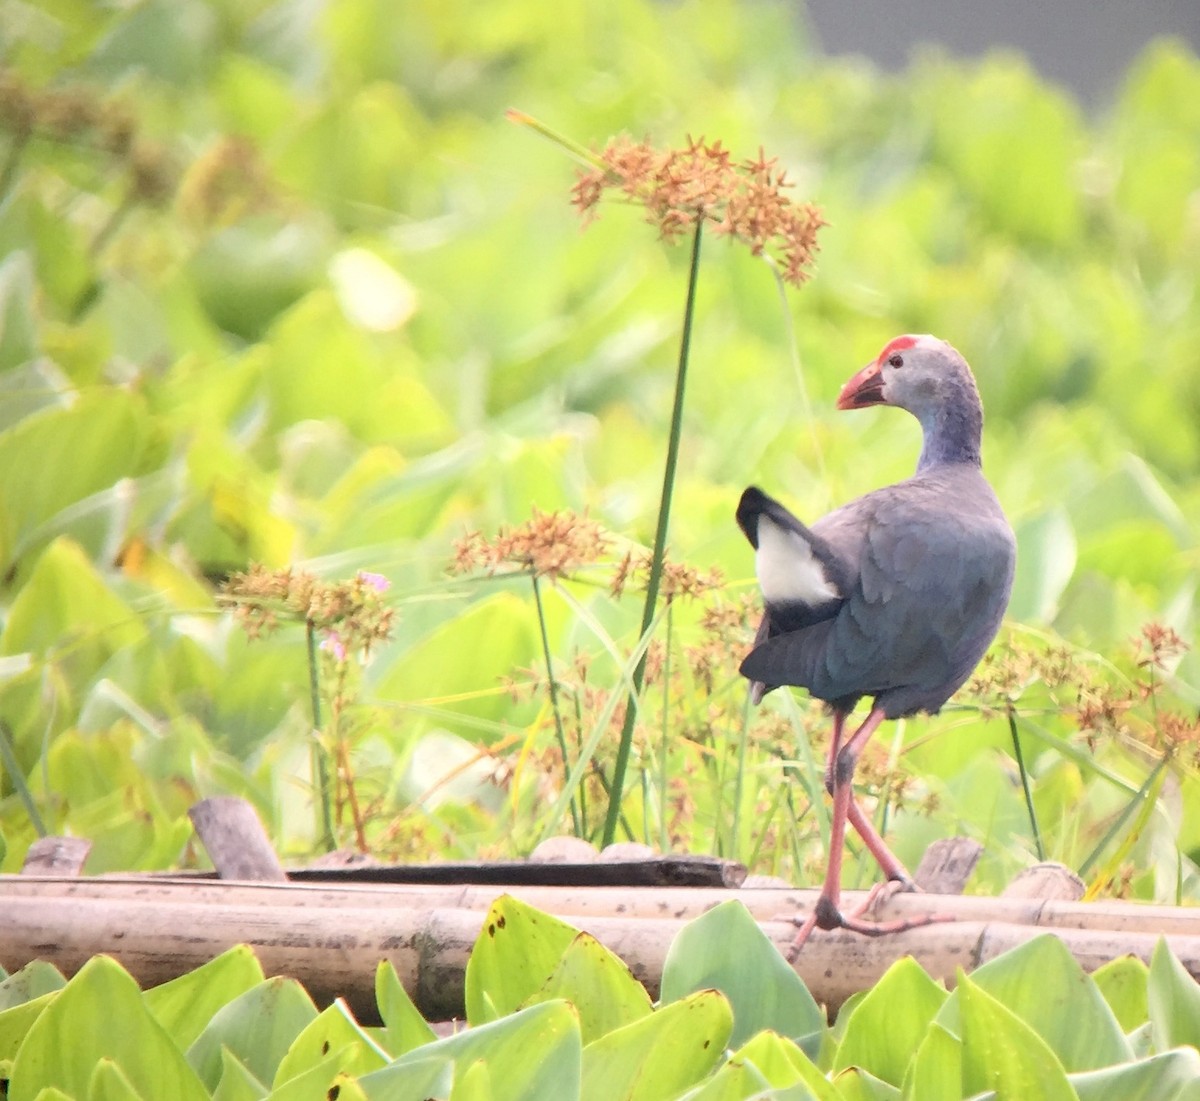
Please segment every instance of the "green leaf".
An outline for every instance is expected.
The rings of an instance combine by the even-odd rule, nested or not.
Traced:
[[[431,1094],[422,1091],[430,1081],[446,1081],[441,1066],[450,1061],[455,1069],[455,1079],[478,1061],[485,1062],[492,1090],[492,1101],[574,1101],[579,1095],[581,1047],[577,1016],[566,1002],[546,1002],[413,1050],[384,1068],[363,1077],[359,1082],[371,1101],[423,1101]]]
[[[1091,979],[1058,938],[1045,933],[1005,953],[977,969],[971,976],[972,983],[1022,1019],[1068,1070],[1077,1071],[1104,1066],[1131,1058],[1132,1052],[1116,1018]],[[952,995],[936,1019],[952,1032],[956,1032],[957,995]]]
[[[962,1095],[969,1097],[986,1090],[995,1090],[996,1101],[1076,1101],[1076,1095],[1069,1083],[1062,1065],[1049,1047],[1030,1026],[960,971],[957,991],[961,1015],[962,1037]]]
[[[717,906],[685,925],[671,944],[662,968],[661,1001],[666,1004],[693,992],[710,988],[720,990],[728,999],[734,1013],[735,1025],[731,1043],[739,1045],[764,1028],[795,1038],[811,1035],[825,1028],[825,1017],[800,978],[784,959],[740,901],[731,900]],[[737,953],[729,952],[729,945],[738,945]]]
[[[963,1076],[961,1040],[935,1021],[930,1027],[918,1047],[910,1064],[908,1073],[902,1087],[902,1095],[906,1101],[961,1101]]]
[[[839,1092],[796,1043],[772,1031],[764,1030],[753,1037],[732,1056],[730,1060],[744,1060],[765,1077],[772,1088],[802,1087],[805,1095],[816,1101],[841,1101]]]
[[[509,895],[503,895],[492,904],[469,958],[465,975],[465,997],[467,1020],[473,1027],[511,1014],[533,997],[554,971],[578,933],[577,929]]]
[[[129,391],[104,389],[85,393],[67,407],[47,407],[0,434],[0,565],[6,570],[19,554],[31,553],[38,541],[66,533],[74,534],[98,551],[115,530],[120,535],[122,502],[115,497],[97,525],[86,517],[74,519],[62,513],[69,506],[141,472],[150,440],[150,421],[143,403]]]
[[[254,1076],[236,1056],[225,1047],[221,1052],[221,1061],[218,1086],[213,1092],[214,1101],[258,1101],[268,1095],[267,1086]]]
[[[498,593],[479,601],[433,630],[399,659],[376,686],[381,697],[413,703],[433,698],[478,695],[479,689],[494,686],[515,667],[529,664],[537,652],[534,617],[530,607],[512,593]],[[454,705],[464,712],[479,717],[514,721],[511,700],[489,692],[481,698]],[[479,639],[488,639],[486,647],[478,646]],[[471,654],[471,661],[462,661],[463,654]]]
[[[583,1050],[583,1101],[666,1101],[704,1079],[722,1059],[733,1029],[733,1011],[727,999],[717,990],[704,990],[666,1005],[649,1016],[607,1034]]]
[[[1149,1018],[1148,995],[1149,969],[1142,960],[1134,956],[1124,956],[1108,961],[1091,974],[1098,989],[1112,1010],[1124,1032],[1129,1033],[1145,1024]]]
[[[1070,1076],[1080,1101],[1198,1101],[1200,1097],[1200,1053],[1189,1047],[1165,1052],[1137,1061]]]
[[[442,1099],[450,1097],[456,1077],[454,1057],[447,1055],[425,1057],[423,1052],[422,1057],[403,1060],[403,1071],[387,1072],[392,1068],[373,1074],[363,1088],[366,1096],[372,1101],[428,1101],[432,1098]],[[402,1060],[398,1060],[391,1066],[398,1067]]]
[[[363,1044],[359,1041],[352,1041],[341,1047],[332,1048],[310,1060],[304,1059],[305,1067],[295,1074],[284,1074],[282,1067],[275,1086],[268,1096],[274,1101],[308,1101],[313,1098],[329,1097],[331,1093],[341,1101],[341,1087],[334,1088],[339,1078],[346,1082],[357,1082],[359,1070],[363,1065]],[[370,1061],[370,1069],[378,1069],[383,1064],[378,1059]]]
[[[853,1010],[833,1061],[833,1071],[855,1066],[898,1088],[903,1082],[909,1065],[932,1021],[949,996],[943,986],[932,979],[913,958],[906,956],[895,962]]]
[[[1189,1045],[1194,1048],[1200,1048],[1200,988],[1171,951],[1165,938],[1160,938],[1152,954],[1148,975],[1147,996],[1148,1012],[1156,1048],[1161,1051],[1180,1045]]]
[[[343,1001],[339,998],[319,1014],[294,1040],[277,1068],[273,1085],[275,1089],[291,1079],[296,1078],[320,1064],[334,1051],[346,1053],[323,1083],[327,1086],[332,1080],[333,1074],[340,1071],[361,1075],[380,1068],[390,1061],[386,1052],[381,1049],[353,1018]]]
[[[744,1101],[748,1098],[773,1097],[772,1085],[753,1063],[735,1054],[720,1067],[709,1081],[682,1096],[681,1101]],[[804,1101],[809,1101],[811,1094]]]
[[[393,1058],[435,1040],[436,1034],[422,1016],[403,986],[391,961],[386,959],[381,961],[377,967],[375,979],[375,997],[379,1013],[384,1025],[384,1043]]]
[[[90,1081],[87,1095],[88,1101],[146,1101],[133,1086],[118,1064],[109,1059],[101,1059],[96,1065]]]
[[[33,298],[37,288],[29,253],[23,250],[10,252],[0,263],[0,374],[34,359],[37,352],[38,336]]]
[[[1061,598],[1075,570],[1076,558],[1076,540],[1070,520],[1064,508],[1055,508],[1025,520],[1018,527],[1018,539],[1021,547],[1008,614],[1016,621],[1049,623],[1053,621]]]
[[[834,1081],[839,1097],[845,1101],[899,1101],[901,1093],[898,1088],[858,1068],[850,1068],[836,1075]]]
[[[8,1092],[9,1101],[31,1101],[40,1090],[50,1085],[81,1098],[86,1097],[94,1070],[103,1058],[118,1063],[133,1089],[147,1099],[169,1096],[180,1101],[208,1101],[209,1095],[177,1047],[145,1005],[141,991],[130,975],[114,960],[104,955],[91,958],[54,998],[32,1026],[15,1059]]]
[[[245,992],[218,1010],[202,1033],[187,1050],[187,1057],[209,1090],[215,1090],[223,1074],[222,1051],[227,1048],[259,1082],[272,1083],[279,1064],[296,1038],[318,1015],[312,1000],[296,981],[273,976]]]
[[[0,1077],[6,1065],[11,1064],[27,1035],[35,1022],[57,996],[57,991],[52,991],[41,996],[0,1011]]]
[[[609,1032],[647,1016],[652,1012],[652,1002],[644,987],[634,976],[626,964],[587,933],[580,933],[575,937],[542,987],[529,999],[531,1003],[561,998],[570,1001],[579,1013],[582,1039],[585,1046]]]
[[[231,1001],[264,981],[262,968],[252,948],[243,944],[229,949],[203,965],[145,992],[144,1002],[180,1048],[185,1052],[206,1028],[218,1010]]]
[[[61,989],[66,985],[67,980],[54,964],[41,960],[35,960],[28,963],[19,970],[0,980],[0,1010],[24,1004]]]

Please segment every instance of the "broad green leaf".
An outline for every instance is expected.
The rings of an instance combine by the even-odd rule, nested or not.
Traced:
[[[302,222],[255,218],[217,231],[195,252],[190,263],[190,275],[202,305],[217,325],[250,341],[260,338],[283,312],[317,284],[327,245],[321,234]],[[310,353],[333,352],[332,343],[319,340],[311,342]]]
[[[971,982],[1021,1018],[1052,1051],[1067,1070],[1076,1071],[1109,1065],[1129,1058],[1132,1053],[1118,1022],[1095,985],[1059,939],[1050,933],[1036,937],[979,967],[971,976]],[[954,1034],[960,1005],[957,993],[949,998],[936,1020]]]
[[[0,980],[0,1010],[20,1005],[40,998],[44,995],[62,989],[67,980],[54,964],[41,960],[33,960],[17,971]]]
[[[546,982],[528,1001],[535,1002],[561,998],[570,1001],[579,1013],[582,1039],[585,1046],[609,1032],[647,1016],[652,1012],[652,1002],[644,987],[634,977],[626,964],[587,933],[580,933],[572,941]]]
[[[1171,951],[1165,938],[1160,938],[1152,954],[1148,975],[1147,994],[1148,1012],[1156,1047],[1160,1052],[1179,1045],[1189,1045],[1194,1048],[1200,1048],[1200,987]]]
[[[709,1081],[681,1096],[680,1101],[744,1101],[748,1098],[772,1097],[771,1082],[749,1061],[735,1055],[720,1067]]]
[[[370,1101],[428,1101],[432,1098],[449,1098],[456,1078],[454,1058],[448,1054],[434,1057],[404,1060],[404,1070],[389,1074],[385,1071],[374,1074],[369,1081],[361,1087]]]
[[[833,1078],[839,1097],[845,1101],[899,1101],[902,1093],[898,1088],[873,1076],[864,1070],[850,1068],[839,1073]]]
[[[231,1001],[264,981],[262,968],[252,948],[243,944],[229,949],[203,965],[145,992],[143,1000],[181,1050],[186,1051],[208,1025],[218,1010]]]
[[[1014,580],[1009,615],[1021,622],[1052,623],[1061,597],[1074,573],[1076,560],[1076,541],[1069,517],[1062,508],[1055,508],[1040,515],[1027,519],[1019,526],[1018,535],[1021,551]]]
[[[1112,1010],[1124,1032],[1129,1033],[1145,1024],[1149,1018],[1148,999],[1149,969],[1143,961],[1134,956],[1124,956],[1109,961],[1092,973],[1092,977],[1098,989]]]
[[[89,1101],[148,1101],[133,1086],[118,1064],[109,1059],[101,1059],[97,1064],[90,1080],[87,1097]]]
[[[187,1050],[187,1058],[210,1090],[214,1090],[222,1074],[222,1049],[229,1049],[259,1081],[265,1083],[273,1081],[278,1066],[295,1039],[318,1015],[312,1000],[296,981],[274,976],[248,990],[218,1010],[202,1033]]]
[[[577,1017],[573,1009],[565,1002],[549,1002],[535,1005],[502,1018],[421,1047],[394,1061],[391,1065],[361,1078],[361,1085],[370,1101],[423,1101],[430,1093],[421,1091],[431,1082],[444,1082],[443,1061],[452,1061],[456,1074],[480,1060],[487,1065],[493,1101],[575,1101],[579,1096],[581,1049]]]
[[[145,1099],[168,1096],[183,1101],[208,1101],[209,1095],[173,1041],[147,1008],[136,982],[116,961],[105,955],[91,958],[58,994],[33,1024],[14,1062],[8,1093],[10,1099],[31,1101],[42,1088],[50,1085],[80,1098],[86,1097],[95,1067],[104,1058],[118,1063],[133,1089]],[[63,1037],[71,1037],[70,1044],[64,1044]]]
[[[948,996],[944,987],[935,981],[909,956],[896,961],[856,1007],[850,1017],[833,1062],[834,1071],[856,1066],[897,1087],[904,1081],[908,1067],[931,1023]]]
[[[143,470],[151,430],[148,415],[141,401],[129,391],[110,388],[88,392],[68,407],[49,407],[35,413],[0,435],[0,565],[7,569],[17,555],[32,551],[37,540],[76,532],[70,521],[56,527],[53,521],[66,507]],[[99,528],[86,525],[76,534],[97,551],[121,515],[116,507],[102,520]],[[28,461],[36,454],[38,462]]]
[[[40,555],[26,583],[11,605],[0,641],[0,653],[39,652],[73,642],[72,657],[87,671],[96,667],[118,647],[138,640],[145,635],[145,628],[132,609],[116,595],[75,542],[64,538],[53,541]]]
[[[454,1085],[450,1095],[450,1101],[492,1101],[494,1094],[492,1089],[488,1065],[484,1060],[479,1059],[462,1069],[455,1077]]]
[[[906,1101],[961,1101],[963,1077],[961,1040],[934,1021],[917,1048],[902,1087],[902,1095]]]
[[[1200,1055],[1194,1048],[1185,1047],[1154,1055],[1145,1059],[1069,1076],[1080,1101],[1197,1101],[1200,1097]]]
[[[492,1021],[514,1012],[539,990],[553,972],[578,933],[577,929],[509,895],[503,895],[492,904],[469,958],[465,974],[465,997],[467,1020],[472,1027]]]
[[[296,1074],[279,1075],[276,1084],[268,1096],[275,1101],[308,1101],[312,1098],[329,1097],[331,1092],[341,1101],[340,1088],[334,1088],[338,1078],[354,1081],[358,1081],[358,1070],[363,1064],[363,1048],[360,1041],[351,1041],[343,1046],[331,1048],[313,1060],[305,1060],[305,1067]],[[371,1060],[371,1069],[378,1069],[382,1064],[377,1060]]]
[[[962,1075],[963,1097],[991,1089],[995,1091],[997,1101],[1076,1101],[1076,1096],[1067,1079],[1066,1072],[1050,1048],[1030,1026],[960,971],[957,990],[961,1017],[962,1039]]]
[[[698,990],[718,989],[727,997],[734,1013],[735,1025],[731,1043],[739,1045],[764,1028],[795,1038],[810,1035],[824,1028],[826,1018],[797,974],[787,963],[740,901],[733,900],[720,904],[684,926],[670,946],[662,969],[661,1000],[665,1004]],[[736,953],[729,951],[730,944],[739,945]]]
[[[351,1052],[338,1063],[336,1070],[361,1075],[380,1068],[390,1061],[387,1055],[371,1038],[353,1018],[344,1002],[339,998],[324,1010],[296,1037],[277,1068],[273,1085],[274,1090],[321,1063],[331,1051]]]
[[[530,663],[537,652],[536,621],[528,604],[513,594],[500,592],[482,599],[429,633],[396,662],[376,687],[381,697],[412,704],[465,694],[478,695],[480,689],[490,689],[514,668]],[[456,706],[469,715],[514,721],[511,700],[490,692]],[[487,638],[487,647],[479,648],[478,641]],[[461,660],[467,652],[473,656],[471,662]]]
[[[403,986],[391,961],[386,959],[379,962],[375,978],[375,995],[377,1008],[384,1025],[384,1045],[394,1058],[436,1039],[436,1035],[422,1016]]]
[[[769,1030],[764,1030],[753,1037],[730,1058],[742,1059],[753,1065],[768,1081],[773,1089],[789,1087],[800,1088],[815,1101],[839,1101],[839,1092],[796,1043]]]
[[[583,1050],[582,1101],[666,1101],[703,1080],[722,1059],[733,1029],[733,1012],[728,1000],[717,990],[704,990],[665,1005],[653,1014],[607,1034]]]
[[[268,1095],[268,1087],[251,1073],[240,1060],[227,1048],[222,1048],[221,1053],[221,1063],[218,1087],[213,1091],[213,1101],[258,1101]]]
[[[3,374],[33,359],[37,352],[38,334],[33,303],[36,287],[33,269],[28,251],[11,251],[0,263],[0,386],[4,385]]]
[[[23,1041],[37,1019],[48,1007],[57,995],[56,990],[0,1011],[0,1073],[14,1059]]]

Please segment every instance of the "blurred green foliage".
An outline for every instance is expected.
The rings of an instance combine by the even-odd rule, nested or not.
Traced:
[[[700,133],[747,157],[763,146],[828,217],[814,281],[785,302],[761,262],[718,241],[705,248],[671,554],[729,581],[710,601],[727,612],[752,591],[752,562],[731,516],[741,486],[758,480],[806,517],[912,470],[918,428],[891,412],[834,415],[836,387],[896,332],[930,330],[955,342],[975,367],[988,412],[984,462],[1021,538],[1012,630],[964,710],[904,726],[880,752],[902,777],[876,785],[899,852],[911,861],[930,838],[961,829],[989,843],[980,883],[994,887],[1034,853],[1028,814],[1011,774],[1009,713],[1025,745],[1048,854],[1093,868],[1097,887],[1168,898],[1194,892],[1200,818],[1192,759],[1200,665],[1195,650],[1168,654],[1147,697],[1130,640],[1151,620],[1194,642],[1200,496],[1200,63],[1178,42],[1156,43],[1132,67],[1112,108],[1094,119],[1009,53],[967,64],[927,51],[900,73],[818,56],[789,5],[758,0],[554,6],[460,2],[154,0],[119,6],[52,0],[14,9],[0,91],[0,729],[16,757],[0,778],[0,825],[12,869],[34,835],[31,800],[49,827],[94,837],[93,870],[192,862],[185,807],[216,790],[252,797],[285,852],[312,851],[311,724],[302,626],[249,643],[214,601],[214,582],[254,561],[342,578],[370,569],[391,578],[397,629],[366,669],[341,730],[353,747],[353,787],[380,852],[408,856],[513,854],[569,822],[542,686],[510,698],[502,678],[544,666],[529,579],[447,576],[456,538],[520,523],[536,509],[583,511],[635,546],[653,533],[684,280],[685,250],[662,247],[636,210],[611,207],[582,235],[567,199],[573,168],[560,150],[503,119],[512,105],[591,145],[622,131],[666,145]],[[782,698],[751,726],[729,636],[708,680],[694,658],[713,637],[701,608],[671,606],[671,645],[694,647],[649,687],[628,828],[654,844],[710,848],[794,875],[813,857],[822,823],[818,779],[804,772],[820,717]],[[637,640],[636,604],[607,596],[608,573],[586,571],[546,592],[544,615],[583,768],[573,795],[600,799],[609,709]],[[1130,811],[1162,755],[1173,760],[1152,816]],[[1070,677],[1047,683],[1059,638],[1073,647]],[[1090,726],[1078,717],[1084,690],[1112,707]],[[1157,709],[1194,719],[1164,741]]]

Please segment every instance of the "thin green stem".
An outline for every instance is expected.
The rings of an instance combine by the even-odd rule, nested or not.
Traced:
[[[667,828],[668,814],[668,758],[670,727],[670,660],[673,622],[672,605],[668,604],[666,612],[666,643],[663,676],[663,710],[660,737],[658,789],[659,795],[659,849],[665,853],[670,848]]]
[[[1140,808],[1145,809],[1149,798],[1168,762],[1168,757],[1164,755],[1157,762],[1139,789],[1078,869],[1078,873],[1081,878],[1086,878],[1102,853],[1107,847],[1122,831],[1134,812]]]
[[[2,168],[0,168],[0,199],[7,197],[15,181],[20,164],[21,158],[30,138],[30,134],[25,134],[14,137],[11,143]]]
[[[641,635],[645,636],[654,621],[661,579],[682,428],[683,404],[698,277],[703,218],[697,215],[693,239],[671,421],[658,519],[641,626]],[[611,794],[603,837],[604,845],[612,843],[620,816],[620,806],[632,743],[638,702],[645,675],[646,658],[644,653],[633,672],[633,682],[621,732],[611,784]]]
[[[606,168],[605,161],[594,152],[573,139],[559,132],[537,119],[517,109],[511,108],[506,111],[506,119],[518,125],[524,126],[557,145],[578,161],[592,168]]]
[[[8,772],[15,790],[24,804],[31,823],[39,838],[47,836],[48,831],[40,815],[33,795],[26,782],[17,758],[11,729],[4,721],[0,719],[0,760]]]
[[[1007,711],[1007,718],[1014,749],[1014,756],[1017,763],[1037,854],[1039,861],[1045,860],[1044,849],[1037,817],[1032,797],[1029,779],[1018,734],[1015,710],[1010,706]]]
[[[560,710],[546,623],[537,572],[531,572],[531,578],[543,652],[547,673],[548,693],[555,724],[556,737],[562,757],[564,780],[570,775],[570,763],[566,738]],[[574,836],[582,837],[582,825],[579,806],[574,794],[571,795],[570,807]]]
[[[313,766],[317,781],[317,793],[320,806],[322,835],[319,843],[327,852],[335,848],[333,814],[329,773],[321,741],[322,722],[319,681],[319,657],[315,626],[311,620],[306,620],[306,638],[309,675],[310,700],[313,728]]]

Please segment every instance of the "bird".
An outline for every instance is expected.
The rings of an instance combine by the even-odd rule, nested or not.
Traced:
[[[909,411],[922,427],[923,443],[914,474],[906,480],[869,492],[807,525],[755,485],[742,492],[735,518],[752,547],[764,611],[752,647],[739,666],[754,704],[780,685],[801,686],[832,711],[832,731],[824,784],[833,804],[825,881],[812,912],[801,922],[787,957],[793,961],[814,929],[846,929],[868,935],[897,932],[946,918],[935,914],[889,922],[864,917],[884,891],[917,889],[909,873],[889,849],[855,799],[852,786],[855,764],[869,739],[883,721],[939,711],[974,670],[998,632],[1011,594],[1016,558],[1016,538],[981,465],[983,409],[971,367],[950,344],[929,334],[896,336],[842,387],[835,406],[841,411],[884,405]],[[859,834],[886,877],[859,908],[844,914],[840,907],[842,857],[847,825]],[[864,697],[872,702],[866,718],[848,734],[849,717]]]

